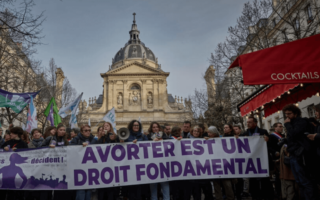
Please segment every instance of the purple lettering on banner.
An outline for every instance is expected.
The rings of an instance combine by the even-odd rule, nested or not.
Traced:
[[[143,164],[138,164],[140,165],[136,165],[136,171],[137,181],[140,181],[141,180],[141,176],[144,175],[145,175],[145,171],[142,171],[140,170],[145,168],[145,165]]]
[[[139,151],[139,147],[135,144],[127,144],[127,150],[128,160],[132,160],[132,156],[133,157],[136,159],[140,159],[138,156]]]
[[[144,158],[147,159],[148,157],[148,147],[152,146],[149,144],[151,143],[139,143],[139,147],[142,147],[143,149],[144,154]]]
[[[159,148],[160,146],[161,148],[161,143],[159,142],[153,142],[152,144],[153,158],[159,158],[163,157],[163,153],[157,153],[163,149]]]
[[[107,162],[108,156],[110,151],[110,147],[112,146],[106,146],[106,149],[104,154],[101,148],[101,146],[97,146],[96,148],[100,157],[101,161],[103,162]]]
[[[226,160],[228,159],[223,159],[224,173],[224,174],[228,174],[228,170],[232,173],[230,174],[235,174],[235,170],[234,159],[230,159],[230,163]]]
[[[98,182],[99,176],[99,171],[96,169],[88,169],[88,179],[89,185],[93,185],[93,181],[96,185],[100,185],[99,180]]]
[[[205,139],[204,144],[207,144],[207,149],[208,147],[209,154],[213,154],[213,149],[212,144],[215,144],[215,140],[206,140]]]
[[[117,167],[119,166],[115,167],[115,182],[118,183],[119,183],[119,167]]]
[[[212,163],[213,175],[221,175],[224,173],[222,172],[224,171],[220,170],[217,169],[221,169],[221,164],[220,166],[221,160],[222,159],[212,159],[211,162]]]
[[[221,142],[222,140],[222,145],[224,152],[229,153],[227,154],[231,154],[235,152],[236,150],[236,148],[234,138],[230,138],[229,140],[231,145],[231,149],[228,149],[226,139],[222,139]]]
[[[158,166],[156,164],[152,163],[150,163],[147,167],[147,175],[149,179],[153,180],[157,179],[159,172]],[[151,174],[151,170],[153,167],[155,171],[154,175]]]
[[[199,151],[194,151],[194,155],[202,155],[204,152],[204,148],[202,146],[202,140],[195,140],[193,143],[193,148]]]
[[[165,167],[163,163],[159,163],[160,167],[159,165],[160,171],[160,177],[163,178],[164,178],[164,174],[167,176],[165,177],[170,177],[170,169],[169,162],[166,162],[166,166]]]
[[[196,176],[196,174],[194,170],[193,166],[190,160],[187,160],[185,164],[185,168],[183,169],[185,169],[183,175],[183,176],[187,176],[189,172],[190,173],[192,174],[192,176]]]
[[[181,143],[181,151],[183,156],[186,155],[192,155],[192,152],[190,151],[186,151],[190,149],[191,149],[190,143],[191,145],[191,140],[183,140],[179,143]]]
[[[236,138],[238,150],[238,153],[242,153],[243,152],[242,149],[247,153],[251,153],[251,151],[248,138],[244,138],[243,140],[245,141],[243,143],[242,141],[239,137],[237,140]]]
[[[82,186],[86,183],[87,179],[87,176],[85,171],[84,170],[80,170],[80,169],[78,170],[74,170],[74,185],[77,186]],[[79,175],[83,176],[82,177],[82,179],[80,182]]]
[[[171,171],[172,177],[177,177],[181,175],[182,171],[182,166],[179,162],[175,161],[172,161],[171,164]],[[178,169],[179,170],[175,172],[175,167],[176,165]]]
[[[202,166],[201,162],[198,160],[196,160],[197,175],[200,176],[202,171],[203,174],[210,175],[211,175],[210,165],[210,161],[208,160],[206,160],[204,166]]]
[[[245,174],[247,174],[251,171],[255,174],[257,174],[257,171],[254,165],[252,158],[249,158],[248,160],[246,169]]]
[[[123,172],[123,174],[124,182],[128,182],[128,177],[127,172],[130,168],[130,166],[128,165],[124,166],[120,166],[120,170],[124,171]]]
[[[112,149],[111,153],[113,160],[118,161],[122,161],[125,157],[126,153],[124,147],[121,145],[115,145]],[[118,150],[118,149],[122,152],[121,153],[119,157],[118,158],[116,154],[116,150]]]
[[[261,162],[260,158],[257,158],[257,164],[258,172],[259,174],[263,174],[268,173],[267,169],[262,169]]]
[[[236,157],[235,162],[238,163],[238,170],[239,174],[243,174],[243,167],[242,166],[245,161],[245,159],[243,158],[237,158]]]
[[[92,161],[93,163],[97,163],[97,160],[93,151],[91,147],[87,147],[85,152],[84,155],[82,162],[82,164],[86,164],[88,161]]]
[[[169,154],[174,157],[175,156],[174,151],[173,153],[175,147],[173,142],[163,142],[164,152],[165,157],[169,157]]]
[[[113,170],[111,168],[107,167],[106,167],[102,169],[101,174],[101,179],[104,184],[110,184],[113,180]],[[107,171],[109,174],[109,179],[106,179],[105,174]]]

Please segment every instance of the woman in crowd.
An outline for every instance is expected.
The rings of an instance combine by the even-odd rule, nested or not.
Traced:
[[[34,200],[34,198],[41,200],[44,200],[51,199],[52,195],[52,191],[40,190],[42,191],[26,191],[25,197],[26,195],[26,200]],[[31,131],[32,140],[31,141],[28,145],[28,148],[38,148],[42,147],[45,140],[42,137],[41,130],[37,128]]]
[[[69,144],[69,142],[67,138],[66,128],[63,124],[59,124],[57,128],[55,130],[55,127],[50,127],[50,128],[46,130],[46,132],[49,136],[45,138],[45,140],[43,144],[43,146],[49,146],[50,148],[54,148],[57,146],[68,146]],[[75,199],[75,192],[71,190],[55,190],[53,200],[72,199],[70,200]],[[55,135],[52,135],[53,131],[52,131],[54,128]]]
[[[189,191],[186,192],[190,191],[190,197],[187,198],[190,199],[192,192],[193,199],[196,200],[201,200],[201,184],[203,185],[207,182],[200,180],[190,180],[192,181],[186,181],[186,183],[188,182],[188,184],[185,189]],[[192,128],[190,132],[190,139],[197,139],[202,138],[203,129],[201,127],[197,126],[196,126]]]
[[[4,143],[1,148],[3,148],[5,151],[9,151],[9,149],[15,150],[17,149],[21,149],[28,148],[28,144],[24,141],[21,138],[21,137],[23,134],[23,129],[19,127],[13,127],[10,131],[10,140]]]
[[[115,135],[114,130],[111,123],[107,122],[105,122],[103,126],[100,126],[97,130],[98,136],[98,140],[94,142],[96,143],[94,144],[104,144],[115,143],[119,143],[120,141],[116,134]],[[120,191],[120,187],[111,187],[109,188],[102,188],[97,190],[98,192],[98,200],[104,200],[106,196],[108,200],[111,199],[109,200],[117,199],[119,195]]]
[[[148,138],[149,140],[158,141],[165,139],[168,139],[167,135],[163,133],[160,138],[159,131],[160,133],[160,127],[159,123],[155,122],[152,122],[148,130],[149,134],[148,133]],[[160,182],[161,187],[163,196],[163,200],[170,200],[170,189],[169,182]],[[152,183],[154,184],[150,184],[151,198],[151,200],[157,200],[158,198],[158,183]]]
[[[131,142],[136,143],[139,141],[146,141],[148,140],[147,136],[142,133],[142,127],[141,123],[137,120],[132,120],[128,125],[128,130],[130,131],[130,135],[128,139],[124,141],[122,140],[119,141],[122,142]],[[140,200],[142,196],[142,191],[143,185],[131,185],[133,186],[128,186],[126,187],[128,194],[128,198],[131,200]]]
[[[44,139],[42,137],[41,130],[37,128],[35,129],[34,129],[31,131],[32,139],[30,143],[28,144],[28,148],[38,148],[43,146]]]
[[[77,136],[79,130],[76,129],[76,128],[72,128],[74,129],[71,129],[70,136],[71,136],[71,140],[75,137]]]
[[[22,136],[24,131],[23,130],[21,127],[14,127],[10,129],[10,140],[4,143],[1,147],[2,148],[6,151],[8,151],[11,149],[15,151],[15,150],[20,149],[24,149],[28,148],[28,145],[22,139],[21,141],[21,136]],[[7,199],[12,199],[14,200],[23,199],[24,193],[24,191],[6,190],[8,191],[1,192],[2,197],[7,195]]]
[[[85,125],[81,127],[80,132],[76,137],[71,140],[70,145],[81,145],[84,147],[85,147],[91,143],[94,143],[94,137],[91,133],[91,128],[89,125]],[[90,200],[91,198],[91,191],[90,189],[88,190],[77,190],[76,193],[76,200]]]
[[[23,135],[21,135],[21,141],[22,139],[25,143],[29,144],[30,140],[29,139],[29,135],[27,131],[23,131]]]
[[[45,139],[50,136],[55,136],[56,134],[56,129],[57,131],[56,127],[52,126],[50,126],[45,129],[44,137],[43,135],[44,139]]]

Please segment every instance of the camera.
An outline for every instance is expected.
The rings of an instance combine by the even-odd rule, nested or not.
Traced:
[[[285,144],[287,144],[287,139],[285,138],[284,138],[280,139],[280,141],[276,144],[281,147]]]

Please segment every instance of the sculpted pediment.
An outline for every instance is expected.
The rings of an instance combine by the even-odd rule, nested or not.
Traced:
[[[161,70],[160,69],[156,69],[152,67],[142,64],[138,62],[133,62],[115,69],[112,70],[106,73],[106,75],[119,74],[155,74],[168,74],[169,76],[169,73],[164,72]]]

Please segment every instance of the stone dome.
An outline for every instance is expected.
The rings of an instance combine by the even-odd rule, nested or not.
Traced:
[[[140,32],[137,28],[136,22],[135,19],[135,12],[134,14],[134,18],[131,31],[129,31],[130,37],[129,41],[125,44],[125,46],[118,51],[114,57],[112,63],[113,64],[122,60],[126,59],[137,58],[141,58],[141,59],[145,58],[154,62],[157,62],[154,53],[147,47],[146,47],[144,43],[140,41],[140,37],[139,36]]]

